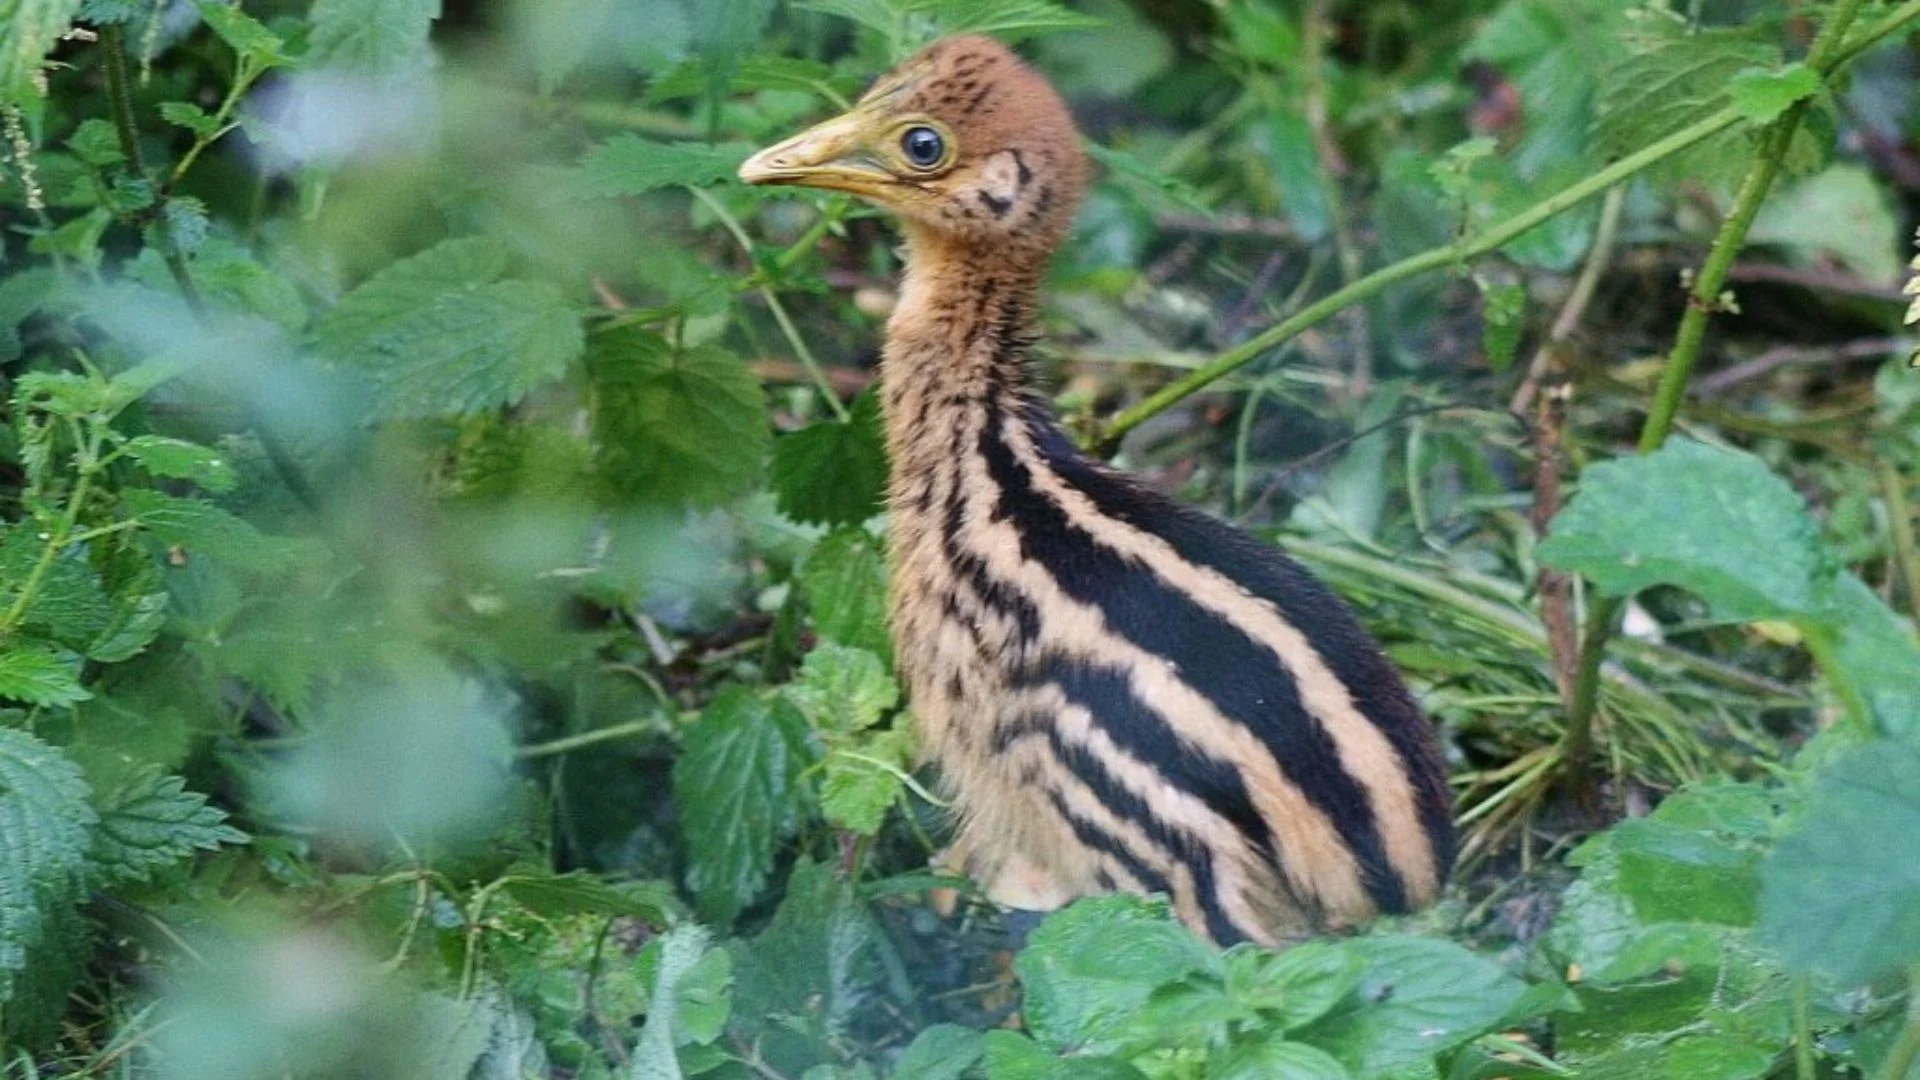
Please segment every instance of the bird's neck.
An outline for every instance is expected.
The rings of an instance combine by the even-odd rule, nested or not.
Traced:
[[[1011,405],[1024,389],[1028,356],[1034,339],[1044,259],[1023,251],[967,247],[910,228],[907,234],[907,263],[900,298],[888,324],[882,369],[882,384],[890,445],[897,468],[910,465],[930,443],[944,444],[964,414],[988,405]]]

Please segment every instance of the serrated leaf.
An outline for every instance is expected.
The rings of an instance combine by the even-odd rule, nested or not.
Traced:
[[[918,1080],[958,1080],[985,1054],[984,1033],[946,1023],[938,1023],[920,1031],[902,1053],[895,1066],[894,1076]]]
[[[434,20],[441,16],[441,0],[316,0],[311,10],[310,62],[320,66],[335,66],[354,72],[379,76],[403,75],[419,71],[431,62],[428,34]]]
[[[42,707],[60,707],[88,699],[92,696],[78,681],[78,658],[61,652],[48,645],[12,638],[0,652],[0,700],[22,701]]]
[[[116,602],[108,596],[100,576],[82,547],[73,545],[56,554],[39,574],[36,588],[21,620],[21,625],[53,643],[77,650],[87,647],[114,622]],[[35,577],[46,546],[41,534],[20,526],[0,535],[0,606],[2,611],[19,600],[19,588]]]
[[[830,751],[823,764],[820,797],[822,814],[830,823],[862,835],[872,835],[878,832],[888,811],[900,798],[905,786],[901,778],[911,759],[912,744],[908,732],[884,731],[854,747]]]
[[[880,721],[899,701],[899,689],[880,657],[866,650],[824,642],[806,656],[797,680],[783,689],[783,694],[821,731],[848,733],[861,731]]]
[[[857,92],[859,86],[823,63],[799,58],[775,56],[750,56],[743,59],[727,80],[727,90],[732,93],[748,93],[763,90],[787,90],[818,94],[825,88],[845,97]],[[659,103],[700,96],[709,90],[709,74],[699,61],[686,61],[653,82],[648,89],[647,101]]]
[[[808,0],[797,7],[850,19],[881,33],[899,57],[940,36],[964,33],[990,34],[1010,43],[1040,32],[1100,27],[1102,20],[1070,10],[1050,0]]]
[[[194,255],[208,238],[210,226],[205,205],[199,199],[188,196],[173,195],[160,205],[160,216],[146,229],[146,239],[150,249],[164,249],[168,243],[185,255]]]
[[[822,539],[811,551],[799,574],[816,627],[823,638],[890,658],[892,652],[887,629],[887,575],[885,559],[878,542],[859,529],[843,529]]]
[[[578,198],[595,198],[636,195],[668,186],[683,185],[702,186],[735,178],[739,165],[754,151],[749,144],[663,143],[632,134],[620,134],[592,149],[582,160],[565,194]]]
[[[595,336],[589,365],[599,394],[594,419],[597,469],[604,483],[620,498],[642,502],[709,506],[743,493],[758,479],[771,435],[764,394],[752,372],[734,356],[712,345],[676,350],[662,338],[634,328]]]
[[[752,938],[729,943],[736,975],[734,1007],[738,1015],[763,1018],[770,1028],[777,1025],[806,1033],[823,1057],[850,1022],[861,1015],[883,973],[881,958],[887,939],[864,908],[852,883],[839,879],[831,868],[801,857],[786,882],[786,895],[766,929]]]
[[[1393,1076],[1398,1070],[1430,1064],[1434,1056],[1493,1029],[1527,990],[1525,984],[1492,962],[1448,941],[1411,937],[1379,936],[1353,939],[1349,943],[1366,968],[1349,1008],[1336,1010],[1300,1031],[1297,1037],[1330,1053],[1358,1077]]]
[[[1794,63],[1778,69],[1759,67],[1744,69],[1734,74],[1727,87],[1730,101],[1751,123],[1759,124],[1770,123],[1796,102],[1818,93],[1821,87],[1820,75],[1802,63]]]
[[[242,11],[237,4],[218,3],[213,0],[196,0],[196,6],[207,25],[242,58],[260,67],[272,67],[286,63],[283,40],[260,22]]]
[[[224,844],[245,844],[247,835],[226,824],[226,813],[207,804],[206,796],[185,790],[185,779],[150,768],[123,778],[115,787],[95,794],[100,825],[93,835],[91,858],[100,882],[107,886],[149,881],[153,872],[190,857],[194,852],[215,850]]]
[[[877,395],[869,392],[856,399],[846,422],[824,421],[781,437],[774,443],[770,473],[777,504],[782,512],[797,521],[830,525],[855,525],[878,513],[883,506],[888,470],[885,439],[880,422]]]
[[[24,105],[42,97],[39,80],[41,65],[67,31],[80,6],[79,0],[0,0],[0,101]]]
[[[1781,840],[1763,868],[1759,931],[1795,967],[1823,972],[1850,986],[1920,959],[1920,749],[1903,741],[1883,739],[1848,753],[1819,774],[1805,818],[1794,832]]]
[[[547,916],[590,914],[636,918],[656,927],[670,925],[674,905],[670,895],[657,884],[650,882],[612,882],[582,871],[562,874],[517,871],[500,879],[500,888],[528,910]]]
[[[1137,1014],[1157,988],[1191,974],[1217,970],[1220,960],[1211,950],[1171,918],[1165,902],[1117,894],[1080,900],[1046,918],[1017,958],[1015,965],[1026,994],[1024,1013],[1028,1029],[1042,1047],[1096,1054],[1116,1051],[1138,1035],[1133,1026]]]
[[[1256,1038],[1252,1041],[1243,1043],[1224,1055],[1218,1063],[1210,1066],[1206,1076],[1211,1080],[1346,1080],[1353,1075],[1334,1057],[1312,1046],[1280,1038]]]
[[[33,1040],[45,1034],[62,1011],[69,983],[77,976],[84,931],[75,910],[86,895],[86,864],[90,832],[97,820],[81,770],[65,753],[24,732],[0,726],[0,854],[0,1034],[19,1034]]]
[[[158,107],[159,114],[169,123],[186,129],[198,137],[209,138],[219,129],[218,121],[197,105],[186,102],[171,101],[161,103]]]
[[[124,153],[115,126],[108,120],[96,116],[82,121],[67,139],[67,146],[79,160],[98,169],[117,164],[124,160]]]
[[[487,236],[449,240],[383,268],[349,294],[316,325],[316,343],[329,360],[364,377],[374,394],[373,413],[376,418],[416,418],[475,414],[516,402],[530,390],[561,377],[584,350],[584,337],[576,314],[556,287],[545,282],[504,279],[510,258],[503,243]]]
[[[1191,185],[1167,174],[1131,152],[1087,142],[1086,148],[1092,157],[1116,179],[1129,183],[1135,190],[1147,193],[1173,207],[1208,216],[1214,212]]]
[[[1730,83],[1744,70],[1778,64],[1780,47],[1743,29],[1688,28],[1681,19],[1652,11],[1639,17],[1637,27],[1622,38],[1630,53],[1605,73],[1597,101],[1596,148],[1610,156],[1626,153],[1672,133],[1728,104]]]
[[[1359,956],[1341,942],[1307,941],[1276,954],[1246,947],[1237,948],[1226,956],[1226,997],[1260,1012],[1276,1031],[1288,1031],[1324,1016],[1357,986],[1365,968]]]
[[[674,786],[689,855],[686,879],[702,919],[723,927],[759,896],[771,870],[776,842],[792,827],[797,814],[788,743],[765,700],[746,687],[730,686],[717,694],[686,734],[673,770]]]
[[[1743,621],[1817,612],[1821,600],[1817,582],[1824,564],[1815,528],[1799,495],[1755,456],[1676,438],[1652,454],[1596,464],[1585,471],[1578,494],[1552,522],[1550,536],[1538,547],[1541,560],[1559,569],[1583,574],[1608,595],[1626,595],[1655,584],[1677,585],[1703,597],[1719,618]]]
[[[223,493],[231,490],[236,482],[236,475],[230,463],[222,453],[205,446],[179,439],[155,435],[139,435],[128,441],[125,447],[126,452],[156,476],[189,480],[212,492]]]
[[[250,573],[269,575],[285,571],[293,561],[294,549],[290,541],[264,534],[244,520],[204,500],[173,497],[150,489],[127,489],[121,495],[131,516],[139,521],[141,527],[163,542],[181,546],[190,556],[208,557]]]

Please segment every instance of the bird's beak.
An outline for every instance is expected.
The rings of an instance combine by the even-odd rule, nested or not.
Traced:
[[[740,166],[738,177],[748,184],[802,186],[870,195],[891,184],[894,179],[869,149],[869,139],[874,126],[873,119],[857,109],[806,130],[793,137],[758,152]]]

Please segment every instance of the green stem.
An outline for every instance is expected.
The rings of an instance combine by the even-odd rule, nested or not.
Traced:
[[[1490,252],[1610,187],[1741,122],[1742,114],[1728,107],[1655,142],[1480,233],[1413,256],[1383,268],[1332,293],[1119,413],[1089,443],[1109,451],[1126,433],[1266,352],[1352,305],[1372,298],[1393,284]],[[1920,0],[1909,0],[1843,46],[1834,45],[1859,6],[1859,0],[1847,0],[1822,31],[1807,64],[1824,76],[1920,16]],[[1804,104],[1791,113],[1796,123]]]
[[[1815,1051],[1810,1018],[1810,980],[1806,975],[1796,976],[1793,983],[1793,1013],[1796,1080],[1816,1080]]]
[[[1736,195],[1731,213],[1723,222],[1689,293],[1687,305],[1637,446],[1642,455],[1658,450],[1669,436],[1705,336],[1708,317],[1718,308],[1726,278],[1775,179],[1809,104],[1803,98],[1772,123]],[[1566,763],[1573,772],[1584,769],[1591,744],[1591,733],[1602,655],[1623,601],[1603,597],[1593,604],[1582,644],[1565,736]],[[1863,0],[1843,0],[1821,29],[1808,55],[1807,65],[1825,77],[1844,54],[1839,47]],[[1920,2],[1909,2],[1878,23],[1868,37],[1890,32],[1920,14]]]
[[[1920,1055],[1920,965],[1914,965],[1908,972],[1908,997],[1906,1021],[1897,1041],[1883,1061],[1877,1080],[1905,1080]]]
[[[10,634],[23,620],[61,552],[69,545],[97,469],[102,437],[96,430],[78,450],[77,476],[64,513],[54,531],[49,535],[39,558],[20,587],[19,594],[5,615],[0,617],[0,639]]]
[[[128,168],[141,180],[150,180],[141,155],[133,115],[123,27],[117,23],[106,23],[101,28],[101,40],[105,50],[105,71],[107,76],[109,107]],[[190,274],[185,258],[176,245],[164,216],[155,216],[154,224],[159,237],[162,258],[189,308],[197,317],[205,314],[204,301]],[[154,209],[159,211],[164,209],[164,195],[160,195]]]
[[[1911,612],[1920,612],[1920,541],[1916,541],[1913,509],[1906,496],[1906,480],[1892,463],[1884,457],[1876,462],[1875,467],[1889,522],[1893,561],[1906,590],[1907,609]]]
[[[519,747],[515,752],[515,757],[529,759],[559,755],[602,743],[638,736],[664,733],[671,729],[669,724],[656,717],[621,723],[540,743]]]

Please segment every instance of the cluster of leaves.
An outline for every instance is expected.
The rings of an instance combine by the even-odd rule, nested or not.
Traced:
[[[1251,367],[1237,432],[1128,444],[1129,463],[1156,472],[1177,454],[1186,494],[1293,534],[1300,553],[1361,604],[1456,748],[1470,823],[1530,803],[1560,733],[1549,636],[1526,591],[1543,564],[1655,610],[1676,640],[1627,642],[1600,698],[1616,797],[1689,788],[1574,849],[1563,896],[1495,865],[1425,921],[1275,952],[1202,946],[1154,900],[1097,898],[1049,917],[1019,950],[984,904],[943,917],[927,895],[970,886],[926,870],[944,827],[894,670],[885,621],[884,442],[876,393],[845,394],[816,357],[858,357],[880,331],[870,299],[844,302],[829,281],[875,293],[890,267],[886,233],[851,201],[733,183],[747,152],[838,106],[887,65],[939,34],[969,29],[1023,41],[1071,95],[1145,110],[1094,129],[1103,172],[1056,272],[1058,360],[1077,371],[1060,404],[1084,413],[1132,390],[1116,358],[1178,368],[1361,266],[1480,235],[1617,156],[1733,109],[1722,134],[1653,164],[1626,201],[1624,231],[1649,254],[1690,235],[1754,157],[1756,129],[1801,106],[1809,118],[1753,237],[1793,262],[1887,286],[1902,262],[1896,212],[1870,168],[1831,160],[1837,129],[1882,124],[1912,74],[1869,69],[1848,97],[1789,56],[1801,21],[1770,0],[1703,15],[1605,0],[1472,0],[1365,11],[1344,24],[1367,48],[1333,45],[1324,5],[1196,4],[1193,21],[1109,0],[567,0],[443,6],[435,0],[0,0],[0,257],[0,968],[0,1068],[99,1076],[1160,1078],[1887,1075],[1920,1047],[1905,971],[1919,962],[1920,645],[1887,599],[1914,547],[1899,494],[1920,451],[1920,389],[1898,365],[1854,395],[1861,447],[1779,401],[1764,420],[1712,416],[1762,456],[1685,439],[1652,456],[1595,464],[1541,542],[1513,515],[1515,439],[1495,398],[1540,315],[1541,285],[1589,257],[1604,214],[1591,202],[1565,207],[1456,279],[1410,283],[1377,301],[1344,342],[1392,372],[1364,401],[1335,391],[1343,363]],[[1577,422],[1579,450],[1602,457],[1639,392],[1627,363]],[[1486,916],[1509,890],[1554,913],[1523,933]],[[1470,276],[1484,302],[1478,334],[1453,326]],[[1463,64],[1499,73],[1478,100],[1460,90]],[[1413,420],[1398,469],[1386,429],[1402,409]],[[1180,230],[1227,237],[1198,265]],[[1297,432],[1358,435],[1318,457]],[[1679,307],[1654,303],[1641,337],[1666,331]]]

